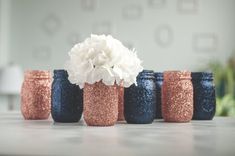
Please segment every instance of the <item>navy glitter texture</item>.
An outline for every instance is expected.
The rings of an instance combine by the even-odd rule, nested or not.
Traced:
[[[162,119],[161,104],[161,90],[163,82],[163,73],[157,72],[154,73],[154,74],[156,81],[156,119]]]
[[[70,83],[68,79],[68,75],[66,71],[64,70],[54,70],[54,80],[52,84],[52,93],[51,102],[52,106],[51,108],[52,118],[53,118],[55,122],[78,122],[80,119],[82,114],[83,108],[83,91],[77,85],[73,84]]]
[[[213,81],[213,74],[209,72],[195,72],[191,74],[194,91],[194,110],[193,119],[196,120],[212,120],[215,114],[216,108],[215,89],[215,87]]]
[[[124,93],[124,113],[125,119],[127,123],[134,124],[147,124],[152,123],[155,117],[156,113],[156,90],[155,79],[153,71],[149,70],[143,70],[137,77],[137,86],[134,84],[129,87],[130,88],[125,88]]]

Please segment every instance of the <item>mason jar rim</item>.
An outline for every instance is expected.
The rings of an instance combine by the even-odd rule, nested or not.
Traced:
[[[51,74],[49,70],[27,70],[24,72],[24,76],[27,80],[27,78],[38,79],[36,78],[41,79],[46,79],[51,77]]]
[[[213,73],[211,72],[192,72],[191,75],[192,79],[213,79]]]
[[[67,78],[68,76],[68,74],[66,70],[62,69],[57,69],[53,71],[53,78]]]
[[[137,79],[146,79],[144,78],[151,79],[155,79],[154,75],[154,71],[152,70],[144,70],[138,74]]]
[[[163,74],[163,78],[165,81],[165,79],[169,80],[173,80],[180,79],[178,80],[186,79],[191,80],[191,72],[186,70],[181,70],[183,71],[178,70],[174,70],[172,71],[164,71]]]
[[[163,80],[163,72],[154,72],[154,77],[158,80]]]

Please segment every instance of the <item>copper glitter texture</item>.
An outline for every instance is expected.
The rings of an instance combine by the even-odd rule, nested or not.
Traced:
[[[124,115],[124,88],[122,84],[120,84],[117,89],[118,89],[118,121],[124,121],[125,120]]]
[[[84,100],[84,119],[88,126],[111,126],[115,124],[118,118],[118,92],[117,85],[110,86],[106,85],[101,81],[93,84],[90,84],[86,83],[84,87],[84,96],[83,94]]]
[[[30,120],[35,120],[46,119],[49,117],[51,108],[51,76],[49,71],[43,71],[33,70],[31,71],[26,71],[24,76],[24,80],[21,91],[21,112],[25,119]]]
[[[164,121],[169,122],[188,122],[192,119],[193,113],[193,88],[191,80],[191,72],[185,71],[165,71],[163,77],[164,77],[162,89],[162,114]]]

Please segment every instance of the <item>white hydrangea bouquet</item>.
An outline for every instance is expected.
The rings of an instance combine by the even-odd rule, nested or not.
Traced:
[[[121,42],[109,35],[108,36],[102,35],[91,35],[89,39],[88,37],[84,42],[76,44],[71,50],[69,54],[70,59],[66,62],[66,69],[68,73],[70,82],[79,85],[83,90],[83,104],[84,108],[83,113],[83,117],[87,125],[94,126],[110,126],[115,124],[118,119],[118,114],[122,113],[124,112],[119,111],[120,106],[123,106],[123,100],[119,100],[119,95],[122,95],[119,89],[123,86],[128,87],[134,83],[136,83],[136,78],[139,72],[143,70],[140,59],[137,56],[135,50],[130,50],[124,46]]]
[[[85,83],[92,84],[96,82],[102,81],[106,85],[110,85],[119,84],[123,82],[124,87],[128,87],[134,83],[136,83],[136,78],[139,72],[140,72],[144,69],[141,65],[141,60],[138,58],[135,50],[130,50],[127,48],[118,40],[109,35],[108,36],[104,35],[92,35],[88,38],[84,40],[86,41],[77,44],[73,47],[69,53],[69,59],[66,63],[65,67],[68,73],[70,82],[79,85],[81,89],[84,87]]]

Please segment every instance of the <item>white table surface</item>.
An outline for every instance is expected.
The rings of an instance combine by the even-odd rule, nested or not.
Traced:
[[[28,121],[24,120],[19,112],[12,112],[10,113],[0,113],[0,155],[20,155],[24,156],[31,155],[53,155],[57,156],[64,155],[68,156],[73,155],[81,156],[82,155],[115,155],[119,156],[136,155],[152,155],[156,156],[167,155],[181,156],[184,155],[212,155],[235,156],[235,118],[221,117],[217,117],[210,121],[193,121],[189,123],[167,123],[157,120],[152,124],[140,125],[126,124],[125,122],[119,123],[112,127],[87,127],[84,122],[63,124],[61,123],[54,123],[51,118],[47,120],[34,120]]]

